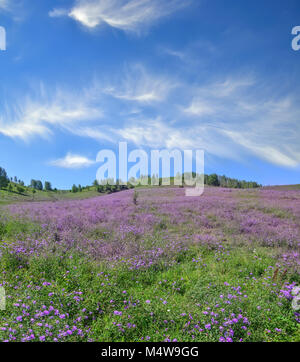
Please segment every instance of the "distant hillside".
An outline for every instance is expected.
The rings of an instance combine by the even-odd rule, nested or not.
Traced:
[[[134,186],[114,185],[101,185],[95,180],[92,186],[83,186],[74,184],[70,190],[58,190],[52,187],[51,182],[47,181],[43,184],[41,180],[31,179],[30,185],[26,186],[24,182],[16,177],[9,177],[5,169],[0,166],[0,205],[16,202],[33,201],[55,201],[69,199],[83,199],[120,191],[126,189],[131,188]]]
[[[52,186],[48,180],[43,183],[39,180],[32,179],[29,186],[25,186],[24,182],[16,177],[9,177],[4,169],[0,167],[0,205],[14,202],[35,201],[54,201],[72,199],[83,199],[112,193],[135,187],[146,187],[159,187],[163,187],[165,179],[154,175],[152,176],[142,176],[138,179],[131,178],[127,185],[123,185],[117,180],[116,185],[108,185],[99,183],[96,179],[91,186],[83,186],[74,184],[70,190],[58,190]],[[257,182],[241,180],[230,178],[224,175],[210,174],[211,175],[204,174],[202,177],[206,186],[223,187],[241,189],[255,188],[262,187]],[[176,176],[176,180],[181,179],[184,188],[186,180],[192,176],[194,180],[197,175],[193,172],[190,174],[185,174]],[[274,186],[273,189],[300,189],[300,185],[290,185],[288,186]],[[175,177],[170,177],[169,181],[169,185],[179,184],[175,181]]]
[[[72,193],[74,192],[60,190],[54,191],[43,191],[37,190],[34,194],[31,188],[23,186],[24,191],[21,194],[16,191],[0,190],[0,205],[1,205],[13,202],[36,201],[53,201],[73,199],[81,199],[99,196],[99,193],[95,187],[92,187],[88,190],[82,190],[82,192]]]
[[[231,178],[224,175],[210,174],[199,175],[194,172],[190,173],[185,173],[181,175],[179,173],[177,177],[164,178],[153,175],[152,177],[148,175],[144,176],[136,180],[132,179],[137,182],[138,186],[143,185],[157,185],[161,186],[164,184],[164,180],[168,182],[169,181],[171,186],[176,184],[175,179],[181,181],[181,185],[190,185],[185,181],[190,180],[191,176],[195,181],[197,177],[199,181],[202,179],[204,185],[211,186],[227,188],[245,189],[254,188],[258,188],[263,186],[254,181],[238,180],[240,179]],[[132,182],[130,178],[129,183]]]
[[[297,184],[293,185],[280,185],[268,186],[264,186],[263,189],[278,190],[300,190],[300,184]]]

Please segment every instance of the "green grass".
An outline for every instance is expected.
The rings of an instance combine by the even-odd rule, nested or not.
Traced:
[[[278,298],[277,293],[285,281],[279,275],[277,280],[273,281],[274,269],[274,260],[262,249],[254,252],[243,248],[229,249],[221,251],[212,250],[202,247],[195,247],[177,256],[180,262],[172,266],[156,265],[146,270],[131,271],[123,266],[112,268],[104,264],[96,264],[75,256],[71,257],[36,258],[28,261],[24,258],[4,254],[0,263],[0,269],[6,270],[6,277],[0,276],[0,283],[5,279],[6,293],[12,297],[8,299],[6,312],[0,312],[8,325],[15,325],[17,341],[22,338],[20,330],[25,331],[32,329],[35,336],[46,336],[47,323],[53,326],[51,330],[54,335],[58,334],[58,329],[62,330],[75,325],[82,330],[90,329],[88,338],[97,341],[142,341],[150,337],[150,341],[162,341],[166,339],[182,341],[218,341],[220,337],[219,324],[206,329],[205,325],[211,324],[211,312],[220,314],[216,319],[223,323],[227,318],[232,319],[232,314],[244,316],[231,327],[234,331],[234,340],[255,341],[284,341],[299,340],[299,327],[295,321],[289,301]],[[40,318],[36,318],[35,323],[29,322],[35,313],[44,309],[49,310],[50,305],[66,317],[61,321],[58,317],[50,318],[53,314]],[[22,307],[16,307],[15,303],[28,305],[28,316],[22,318],[22,328],[19,328],[15,318],[21,314]],[[82,339],[74,333],[67,339],[73,341]],[[7,338],[7,331],[0,331],[0,340]],[[79,302],[73,299],[77,291],[81,293]],[[199,332],[194,325],[199,325],[203,331]],[[74,319],[82,318],[79,323],[74,324]],[[55,325],[54,320],[59,320],[59,324]],[[46,281],[52,285],[42,285]],[[237,298],[227,298],[231,294]],[[115,311],[122,312],[116,316]],[[248,319],[250,323],[245,322],[244,318]],[[38,325],[39,320],[43,325]],[[32,305],[34,299],[36,304]]]
[[[7,241],[12,239],[18,236],[19,235],[25,235],[23,234],[31,235],[36,232],[40,232],[40,227],[38,224],[30,223],[27,221],[15,218],[9,217],[11,218],[0,219],[0,246],[1,244],[1,238],[5,238],[6,240]]]
[[[291,190],[300,190],[300,184],[297,184],[293,185],[280,185],[268,186],[262,187],[265,189],[284,190],[282,191]]]
[[[157,259],[151,267],[146,269],[130,270],[125,262],[120,261],[113,266],[106,262],[94,262],[76,254],[65,254],[58,256],[29,257],[21,253],[12,255],[4,249],[5,243],[13,243],[20,235],[32,237],[40,232],[40,226],[21,219],[1,216],[0,221],[0,285],[4,286],[7,297],[6,310],[0,312],[0,341],[8,339],[10,334],[18,341],[25,337],[34,335],[30,340],[37,341],[44,337],[46,341],[52,341],[56,338],[61,341],[162,341],[166,340],[189,341],[219,341],[226,331],[233,331],[232,341],[300,341],[300,329],[291,306],[291,301],[281,297],[280,291],[293,282],[300,286],[300,274],[277,270],[275,250],[257,245],[241,243],[233,239],[231,230],[224,227],[214,214],[207,215],[212,224],[217,224],[224,231],[225,239],[222,245],[204,246],[199,244],[193,245],[168,259]],[[184,233],[183,226],[171,225],[165,215],[154,228],[152,237],[142,240],[150,249],[154,238],[156,247],[164,243],[164,229],[173,235]],[[104,228],[97,228],[88,237],[105,239],[110,231]],[[83,192],[78,194],[62,193],[63,197],[73,198],[91,194]],[[280,217],[284,216],[279,210],[270,208],[263,211]],[[7,328],[14,329],[13,335]],[[232,324],[223,326],[230,320]],[[190,226],[186,224],[187,234]],[[212,318],[218,323],[213,325]],[[220,331],[220,325],[225,329]]]
[[[84,190],[81,192],[73,193],[69,191],[65,190],[59,190],[55,192],[53,191],[42,191],[36,190],[36,194],[33,194],[31,189],[27,187],[27,188],[23,187],[25,188],[25,192],[21,194],[15,191],[10,192],[7,190],[0,190],[0,206],[5,205],[17,202],[48,201],[70,200],[75,199],[83,199],[105,195],[98,193],[95,187],[90,187],[90,190]]]

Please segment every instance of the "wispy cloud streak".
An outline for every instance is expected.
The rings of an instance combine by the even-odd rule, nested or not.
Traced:
[[[275,95],[273,91],[263,86],[258,78],[232,75],[224,79],[188,84],[163,75],[149,73],[141,65],[116,75],[120,85],[113,81],[96,81],[84,90],[79,92],[56,91],[55,96],[47,98],[47,91],[42,91],[39,99],[30,98],[19,105],[0,114],[0,134],[13,138],[20,138],[29,141],[32,136],[50,137],[57,128],[77,136],[86,137],[101,142],[117,142],[122,139],[141,147],[162,148],[200,148],[212,155],[225,158],[242,160],[243,155],[251,155],[279,166],[295,168],[300,165],[300,110],[298,106],[299,100],[296,94]]]
[[[119,29],[128,32],[140,33],[159,19],[165,17],[182,8],[188,5],[191,1],[167,0],[169,1],[153,0],[77,0],[72,8],[67,10],[61,9],[54,9],[48,14],[53,17],[67,15],[80,23],[84,26],[91,29],[105,24],[111,27]]]
[[[50,97],[46,96],[44,90],[41,89],[39,96],[25,99],[21,101],[16,105],[0,115],[0,134],[13,138],[20,138],[27,141],[34,136],[40,136],[47,139],[52,133],[53,127],[61,127],[67,129],[74,126],[79,123],[98,119],[102,117],[102,112],[98,104],[95,104],[93,97],[89,92],[80,92],[77,94],[61,90],[56,91],[54,96]]]
[[[148,73],[142,65],[135,65],[126,70],[120,80],[119,77],[117,84],[104,89],[105,93],[122,100],[133,101],[141,103],[145,103],[160,102],[165,100],[172,89],[176,88],[177,84],[171,81],[166,77],[153,75]]]

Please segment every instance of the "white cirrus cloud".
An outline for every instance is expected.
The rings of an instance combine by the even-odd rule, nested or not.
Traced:
[[[257,137],[255,140],[252,135],[247,132],[222,130],[228,136],[236,143],[247,149],[253,153],[257,156],[264,159],[269,162],[282,166],[292,167],[296,167],[300,164],[300,159],[299,155],[291,152],[287,152],[286,147],[281,148],[275,145],[268,144],[267,142],[258,142]]]
[[[169,0],[165,1],[159,0],[76,0],[74,6],[68,10],[56,9],[50,11],[49,15],[53,17],[58,16],[67,15],[80,23],[87,28],[95,28],[104,24],[127,32],[134,32],[139,33],[154,22],[186,6],[190,3],[190,0]]]
[[[230,77],[225,80],[212,82],[202,85],[194,87],[192,99],[188,106],[183,109],[183,111],[190,115],[199,116],[217,114],[221,115],[230,110],[231,112],[238,111],[236,106],[238,102],[240,110],[242,109],[242,102],[244,99],[244,106],[249,107],[248,101],[245,96],[248,94],[252,86],[255,86],[255,81],[249,77],[246,78],[242,77]],[[230,103],[232,107],[228,107]],[[250,112],[250,109],[246,110]]]
[[[51,17],[55,17],[66,16],[68,15],[68,10],[63,8],[56,8],[54,9],[49,12],[49,16]]]
[[[91,160],[86,157],[81,155],[75,154],[69,152],[64,158],[59,159],[49,162],[50,165],[62,168],[73,169],[78,169],[88,167],[96,163],[94,162],[96,161]]]
[[[257,78],[246,76],[231,76],[221,79],[203,82],[195,80],[192,84],[182,81],[175,81],[165,75],[151,74],[142,67],[138,66],[117,73],[116,78],[101,82],[97,81],[82,91],[57,91],[49,98],[49,90],[41,89],[39,97],[26,99],[17,105],[2,106],[0,116],[0,134],[13,138],[28,140],[33,136],[49,137],[59,130],[81,137],[86,137],[102,143],[107,142],[115,143],[122,139],[140,147],[157,148],[204,149],[209,155],[242,161],[245,156],[251,156],[279,166],[294,168],[300,167],[300,113],[298,92],[285,92],[275,85],[267,85]]]
[[[0,134],[13,138],[20,138],[27,141],[34,136],[39,136],[45,138],[49,137],[53,132],[53,128],[58,127],[65,129],[74,129],[79,123],[91,121],[100,119],[103,114],[98,102],[95,102],[94,95],[88,91],[81,91],[76,94],[69,91],[61,90],[56,90],[52,96],[48,96],[43,86],[41,86],[39,93],[37,97],[29,97],[10,107],[3,107],[7,110],[0,114]]]
[[[188,114],[198,116],[210,115],[215,113],[217,108],[208,102],[201,100],[194,99],[191,104],[186,108],[183,110]]]
[[[33,86],[34,91],[28,92],[27,97],[19,97],[17,102],[7,105],[3,99],[0,115],[0,134],[13,138],[18,138],[28,141],[35,136],[47,138],[54,134],[55,129],[62,129],[74,134],[93,138],[97,140],[101,139],[111,141],[111,137],[104,130],[99,128],[105,117],[125,117],[129,113],[134,116],[137,111],[133,112],[130,104],[134,102],[142,106],[145,105],[149,106],[165,100],[172,89],[176,87],[175,83],[163,76],[150,74],[144,67],[135,65],[127,68],[127,70],[118,75],[119,87],[115,86],[118,82],[113,80],[104,81],[94,80],[86,88],[72,90],[59,87],[51,90],[42,84]],[[124,110],[124,115],[117,114],[118,109]]]
[[[18,0],[0,0],[0,12],[2,11],[7,13],[8,14],[12,17],[12,19],[19,21],[24,18],[24,11],[22,11],[23,7],[23,2]]]
[[[9,0],[0,0],[0,10],[2,9],[7,10],[9,8],[10,2]]]
[[[114,134],[116,139],[120,138],[134,144],[139,147],[160,148],[173,149],[201,149],[213,155],[226,157],[233,159],[238,159],[236,151],[233,147],[229,148],[228,140],[225,139],[223,134],[217,129],[208,124],[188,125],[176,125],[168,123],[159,117],[158,118],[141,120],[137,123],[131,123],[118,130],[114,129],[109,129],[110,132]]]
[[[130,67],[124,71],[123,75],[116,81],[116,85],[111,85],[103,90],[105,93],[121,100],[145,103],[160,102],[165,100],[172,89],[176,88],[178,85],[176,82],[172,81],[166,77],[159,75],[155,75],[148,73],[142,65],[136,65]]]
[[[202,85],[193,90],[194,95],[188,106],[182,108],[183,114],[203,124],[210,124],[216,127],[216,131],[225,139],[229,139],[235,152],[246,152],[266,161],[283,167],[298,167],[300,163],[300,111],[297,105],[298,101],[296,94],[286,93],[282,95],[277,87],[278,94],[272,89],[261,85],[260,81],[250,77],[241,77],[235,78],[231,77],[223,81],[217,81]]]

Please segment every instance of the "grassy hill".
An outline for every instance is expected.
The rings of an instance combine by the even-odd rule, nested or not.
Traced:
[[[0,312],[0,341],[82,342],[87,341],[136,342],[140,341],[161,342],[165,341],[192,342],[269,342],[300,341],[299,316],[292,307],[293,289],[300,284],[298,244],[300,232],[300,193],[291,191],[273,192],[266,190],[226,190],[216,187],[208,187],[201,198],[187,198],[182,188],[155,187],[119,192],[99,198],[60,203],[42,202],[17,204],[10,209],[11,216],[0,218],[0,285],[4,285],[7,296],[6,310]],[[134,203],[135,190],[139,196]]]
[[[269,186],[265,186],[264,189],[280,190],[284,191],[291,190],[300,190],[300,184],[297,184],[293,185],[279,185]]]
[[[80,192],[73,193],[67,190],[47,191],[41,191],[37,190],[34,194],[31,188],[23,186],[24,192],[20,193],[16,190],[16,186],[15,184],[12,191],[4,190],[0,190],[0,205],[6,204],[14,202],[24,202],[29,201],[27,202],[38,201],[55,201],[69,199],[82,199],[99,196],[102,194],[99,194],[94,186],[92,186],[88,189],[85,189]]]
[[[16,190],[17,184],[14,184],[12,191],[4,190],[0,190],[0,205],[3,205],[18,202],[30,202],[67,200],[71,200],[84,199],[95,197],[107,194],[110,192],[98,193],[96,186],[91,186],[87,189],[85,188],[80,192],[73,193],[68,190],[47,191],[43,190],[43,191],[38,190],[34,193],[32,192],[32,188],[24,186],[24,192],[21,193]],[[269,190],[280,190],[284,191],[293,190],[300,190],[300,184],[295,185],[284,185],[266,186],[262,189]],[[153,186],[141,186],[136,188],[157,188],[157,186]],[[205,187],[210,187],[206,185]]]

